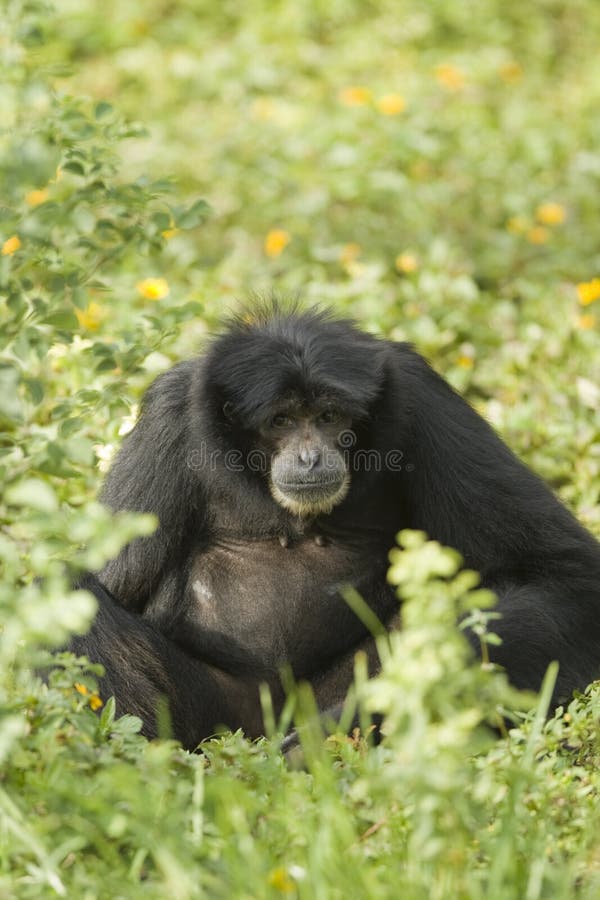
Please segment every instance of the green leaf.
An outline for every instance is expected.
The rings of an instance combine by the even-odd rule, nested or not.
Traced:
[[[44,385],[40,379],[26,378],[24,380],[24,384],[34,404],[38,404],[42,402],[44,395]]]
[[[63,171],[68,171],[81,176],[85,176],[85,170],[83,166],[78,162],[74,160],[65,163],[62,167]]]
[[[43,320],[46,324],[51,325],[57,329],[72,332],[79,330],[79,322],[74,312],[69,309],[65,309],[48,314]]]
[[[95,390],[88,389],[84,389],[78,392],[77,397],[82,403],[93,404],[97,402],[102,396],[100,392]]]
[[[152,221],[156,226],[157,230],[162,231],[169,229],[171,225],[172,221],[171,216],[167,213],[161,212],[157,212],[152,215]]]
[[[18,387],[20,382],[20,375],[16,369],[9,367],[0,368],[0,419],[4,418],[10,421],[15,422],[20,421],[22,417],[22,406],[17,394]]]
[[[87,421],[81,417],[72,417],[62,421],[59,426],[59,433],[61,437],[68,437],[81,429]]]
[[[86,308],[89,302],[89,297],[87,292],[84,288],[78,287],[73,289],[71,295],[71,299],[73,303],[78,309],[82,310]]]
[[[176,220],[176,226],[182,229],[190,229],[196,227],[205,221],[211,213],[211,206],[204,200],[200,199],[193,204],[179,215]]]
[[[5,498],[9,505],[26,507],[43,512],[56,512],[59,507],[58,500],[52,488],[48,483],[36,478],[29,478],[10,486],[6,491]]]
[[[94,459],[94,455],[91,442],[86,438],[82,436],[77,436],[69,439],[64,446],[65,455],[73,462],[78,465],[91,466]]]
[[[96,365],[95,370],[98,373],[107,371],[111,371],[117,367],[117,364],[115,358],[111,356],[107,356],[103,361]]]
[[[99,725],[102,731],[109,732],[113,725],[115,718],[116,706],[114,697],[110,697],[104,707],[100,716]]]
[[[143,724],[141,719],[133,715],[126,714],[120,717],[114,724],[115,731],[124,736],[129,735],[138,734],[140,731]]]
[[[110,115],[113,111],[113,106],[109,103],[105,101],[101,101],[96,104],[94,111],[94,115],[97,120],[100,120]]]

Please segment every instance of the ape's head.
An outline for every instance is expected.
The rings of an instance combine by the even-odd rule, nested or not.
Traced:
[[[213,403],[212,413],[231,445],[243,453],[243,464],[252,472],[260,472],[267,480],[272,497],[283,508],[297,516],[313,516],[329,512],[344,499],[350,487],[350,460],[356,429],[368,418],[371,407],[381,388],[383,376],[383,355],[376,339],[356,329],[352,322],[331,319],[323,312],[288,313],[271,308],[264,314],[234,320],[225,334],[215,342],[208,356],[205,373],[207,393]]]

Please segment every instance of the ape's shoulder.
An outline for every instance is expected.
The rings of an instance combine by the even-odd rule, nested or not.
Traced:
[[[203,364],[203,356],[180,362],[158,376],[150,385],[144,395],[142,402],[142,412],[152,409],[158,413],[176,410],[185,405],[190,391],[194,390],[201,380]]]

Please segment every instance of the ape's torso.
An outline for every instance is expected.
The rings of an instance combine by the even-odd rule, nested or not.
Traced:
[[[356,645],[368,633],[343,597],[344,587],[354,586],[383,623],[397,610],[397,600],[386,582],[387,555],[393,543],[393,532],[367,527],[333,527],[329,524],[308,527],[284,540],[277,536],[248,537],[231,530],[213,534],[205,549],[199,549],[191,562],[183,593],[184,599],[172,636],[196,655],[227,668],[247,661],[250,669],[277,672],[283,663],[290,663],[296,677],[307,677],[321,670],[333,659]],[[147,614],[151,617],[159,604],[150,604]]]

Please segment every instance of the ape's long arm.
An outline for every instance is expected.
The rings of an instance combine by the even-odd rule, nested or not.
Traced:
[[[182,363],[158,378],[148,390],[144,398],[140,419],[125,440],[107,477],[100,499],[115,511],[153,512],[159,519],[159,527],[153,535],[137,539],[128,544],[115,559],[106,564],[100,575],[101,580],[122,605],[138,611],[142,609],[164,575],[178,566],[187,534],[193,529],[198,536],[201,517],[201,490],[191,457],[194,447],[190,429],[194,422],[194,415],[190,408],[198,361]]]
[[[403,345],[394,345],[394,376],[397,401],[401,401],[400,428],[397,435],[410,469],[401,473],[402,492],[411,527],[422,529],[434,538],[459,550],[469,565],[481,572],[484,583],[498,593],[502,618],[494,627],[504,643],[492,653],[518,687],[538,688],[548,665],[555,658],[561,663],[554,700],[566,698],[574,688],[582,689],[600,674],[600,545],[575,519],[537,476],[515,457],[485,421],[415,352]],[[411,405],[407,428],[406,404]]]

